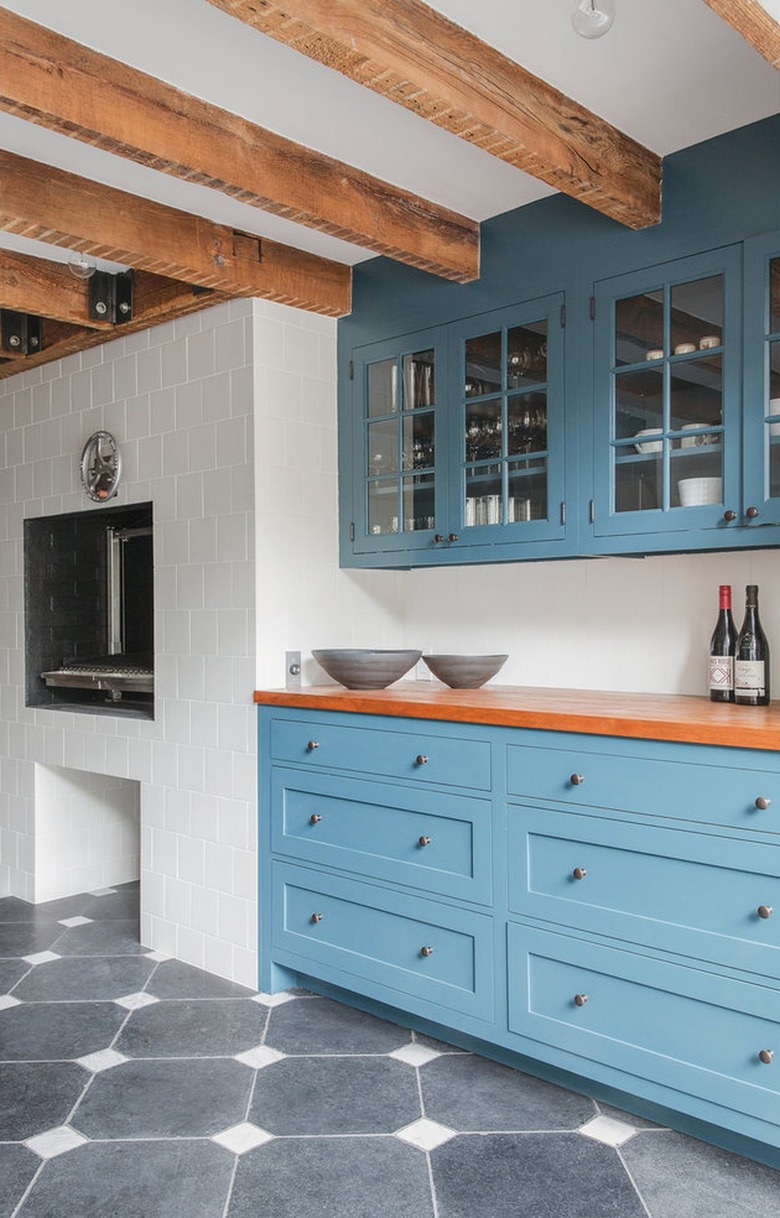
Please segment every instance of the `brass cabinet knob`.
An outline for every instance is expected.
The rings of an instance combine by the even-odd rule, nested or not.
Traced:
[[[447,540],[450,542],[454,542],[458,541],[458,534],[453,532],[449,532]]]
[[[324,914],[316,912],[312,914],[310,919],[311,923],[316,924],[320,922],[324,919]]]
[[[307,751],[313,751],[320,747],[318,741],[309,740],[307,744]]]
[[[771,1064],[774,1057],[774,1050],[770,1049],[762,1049],[758,1055],[760,1061],[764,1064]]]
[[[761,904],[757,909],[758,917],[762,919],[769,919],[773,913],[773,907]]]
[[[575,867],[572,872],[572,877],[576,880],[580,880],[584,879],[587,873],[587,869],[582,867]]]
[[[428,763],[428,756],[423,754],[418,754],[415,759],[418,766],[422,766]]]
[[[733,522],[736,518],[736,512],[730,509],[729,509],[724,512],[723,519],[728,523]]]
[[[760,513],[758,508],[752,506],[747,508],[746,513],[745,512],[747,518],[752,520],[758,517]]]
[[[427,835],[421,835],[418,840],[418,845],[421,847],[425,847],[431,844],[432,838]]]
[[[426,958],[431,956],[434,951],[433,947],[429,946],[423,946],[420,950],[420,955]]]
[[[570,781],[571,785],[576,786],[582,785],[584,781],[584,776],[575,772],[570,775]]]
[[[319,823],[322,819],[322,814],[313,813],[309,818],[309,822],[311,825],[315,825]]]
[[[588,994],[576,994],[574,997],[574,1004],[578,1007],[583,1007],[587,1003],[588,999]]]
[[[440,533],[435,533],[433,537],[433,543],[441,543],[445,540],[443,535],[439,534]]]
[[[755,807],[759,810],[767,810],[771,804],[771,798],[760,796],[755,799]]]

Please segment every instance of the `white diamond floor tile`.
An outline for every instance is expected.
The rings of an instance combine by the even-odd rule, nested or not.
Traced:
[[[10,995],[0,995],[0,1010],[9,1009],[17,1005],[21,1005],[20,1001]]]
[[[59,1126],[28,1139],[24,1144],[42,1158],[47,1160],[72,1150],[86,1143],[89,1140],[68,1126]]]
[[[254,1069],[261,1069],[285,1058],[286,1054],[269,1047],[263,1046],[258,1046],[235,1056],[235,1060]]]
[[[116,894],[117,889],[111,887],[96,890],[92,890],[87,894],[96,897]]]
[[[58,924],[68,928],[71,928],[87,924],[92,923],[93,919],[82,916],[74,916],[74,917],[58,920]]]
[[[28,956],[22,957],[25,962],[33,966],[37,966],[46,963],[52,962],[61,958],[58,954],[50,951],[42,951],[44,952],[35,953]]]
[[[261,1004],[270,1008],[280,1006],[290,1001],[295,1000],[297,996],[285,991],[274,994],[260,992],[252,996],[251,1000]]]
[[[92,1073],[99,1073],[124,1063],[130,1059],[112,1049],[105,1049],[74,1060],[81,1066]]]
[[[636,1132],[635,1128],[621,1121],[603,1115],[599,1115],[580,1127],[579,1132],[588,1137],[613,1147],[618,1147],[634,1136]]]
[[[150,960],[158,962],[163,962],[173,958],[167,954],[160,951],[152,951],[147,953],[144,958]]]
[[[426,1118],[421,1118],[411,1124],[396,1131],[394,1136],[422,1150],[432,1150],[445,1143],[457,1135],[455,1131],[439,1123]]]
[[[236,1154],[240,1155],[273,1139],[273,1135],[249,1122],[243,1122],[214,1136],[210,1139]]]
[[[416,1043],[404,1046],[390,1053],[388,1056],[412,1066],[422,1066],[442,1055],[440,1052]]]
[[[149,993],[137,992],[115,999],[115,1003],[131,1011],[137,1010],[156,1003],[160,1000]]]

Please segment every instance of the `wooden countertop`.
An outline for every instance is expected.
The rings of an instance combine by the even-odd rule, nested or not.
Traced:
[[[760,708],[713,703],[706,697],[555,689],[493,685],[476,690],[451,690],[434,682],[400,682],[385,690],[351,691],[337,685],[303,687],[297,690],[256,690],[253,701],[265,705],[496,725],[773,750],[780,750],[780,701]]]

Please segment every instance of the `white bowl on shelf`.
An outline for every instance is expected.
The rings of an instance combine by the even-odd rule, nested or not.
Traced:
[[[719,503],[722,497],[722,477],[700,477],[699,478],[681,479],[678,485],[678,491],[681,506],[686,507]]]
[[[642,454],[661,453],[663,446],[662,440],[649,441],[648,439],[641,442],[635,442],[635,447],[638,453]],[[639,437],[659,436],[662,435],[662,429],[658,428],[642,429],[636,433],[635,441],[639,441]]]

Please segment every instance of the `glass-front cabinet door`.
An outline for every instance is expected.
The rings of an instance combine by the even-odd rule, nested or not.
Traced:
[[[356,520],[349,522],[355,552],[402,551],[429,544],[443,510],[439,410],[443,364],[440,335],[425,331],[401,340],[375,345],[357,352],[353,365],[356,427],[353,431],[352,472]]]
[[[451,347],[459,380],[452,395],[457,428],[452,437],[451,461],[457,472],[450,489],[452,527],[463,544],[531,541],[564,535],[563,482],[563,296],[556,295],[469,320],[452,328]]]
[[[746,242],[745,295],[745,434],[744,519],[751,528],[780,523],[780,232]]]
[[[594,298],[596,330],[594,457],[595,472],[594,525],[596,535],[614,535],[725,527],[739,516],[740,482],[739,251],[732,247],[597,284]]]

